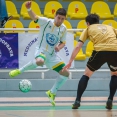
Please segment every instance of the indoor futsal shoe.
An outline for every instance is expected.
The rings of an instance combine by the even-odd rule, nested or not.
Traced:
[[[9,76],[12,78],[19,75],[20,74],[21,74],[20,70],[18,69],[14,70],[13,70],[9,72]]]
[[[80,101],[75,101],[73,105],[72,104],[72,109],[78,109],[80,106]]]
[[[112,106],[112,100],[110,99],[108,99],[106,103],[106,109],[112,109],[113,104]]]
[[[56,95],[52,93],[51,92],[50,90],[46,92],[46,96],[47,95],[49,99],[51,104],[54,106],[55,106],[55,100],[54,102],[55,98]]]

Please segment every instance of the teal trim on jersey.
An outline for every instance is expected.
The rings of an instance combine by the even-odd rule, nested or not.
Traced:
[[[43,40],[44,34],[46,28],[50,22],[50,20],[45,27],[43,32],[42,39],[40,43],[39,48],[40,48]]]
[[[60,32],[60,26],[59,29],[58,36]]]
[[[54,52],[54,49],[51,54],[51,56]]]
[[[60,27],[59,29],[58,36],[60,33]],[[54,52],[54,49],[51,54],[51,56]]]
[[[36,21],[33,22],[36,23],[38,22],[38,18]]]

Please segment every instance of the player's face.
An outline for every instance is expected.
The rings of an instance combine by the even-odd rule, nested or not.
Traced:
[[[61,15],[59,15],[59,14],[55,16],[55,21],[54,21],[56,26],[60,26],[64,21],[66,18],[65,16]]]

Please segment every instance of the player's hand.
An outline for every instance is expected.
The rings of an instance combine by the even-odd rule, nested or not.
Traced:
[[[58,46],[56,46],[55,49],[56,52],[59,52],[60,50]]]
[[[71,67],[71,63],[69,63],[64,67],[63,67],[62,71],[63,71],[70,68]]]
[[[27,9],[31,8],[31,5],[32,1],[27,1],[25,5]]]

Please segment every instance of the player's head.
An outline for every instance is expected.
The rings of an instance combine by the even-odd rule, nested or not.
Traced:
[[[87,24],[87,25],[98,24],[99,24],[99,16],[96,14],[89,14],[86,18],[85,20]]]
[[[64,8],[60,8],[56,11],[55,18],[55,24],[56,26],[60,26],[64,21],[66,18],[66,10]]]

